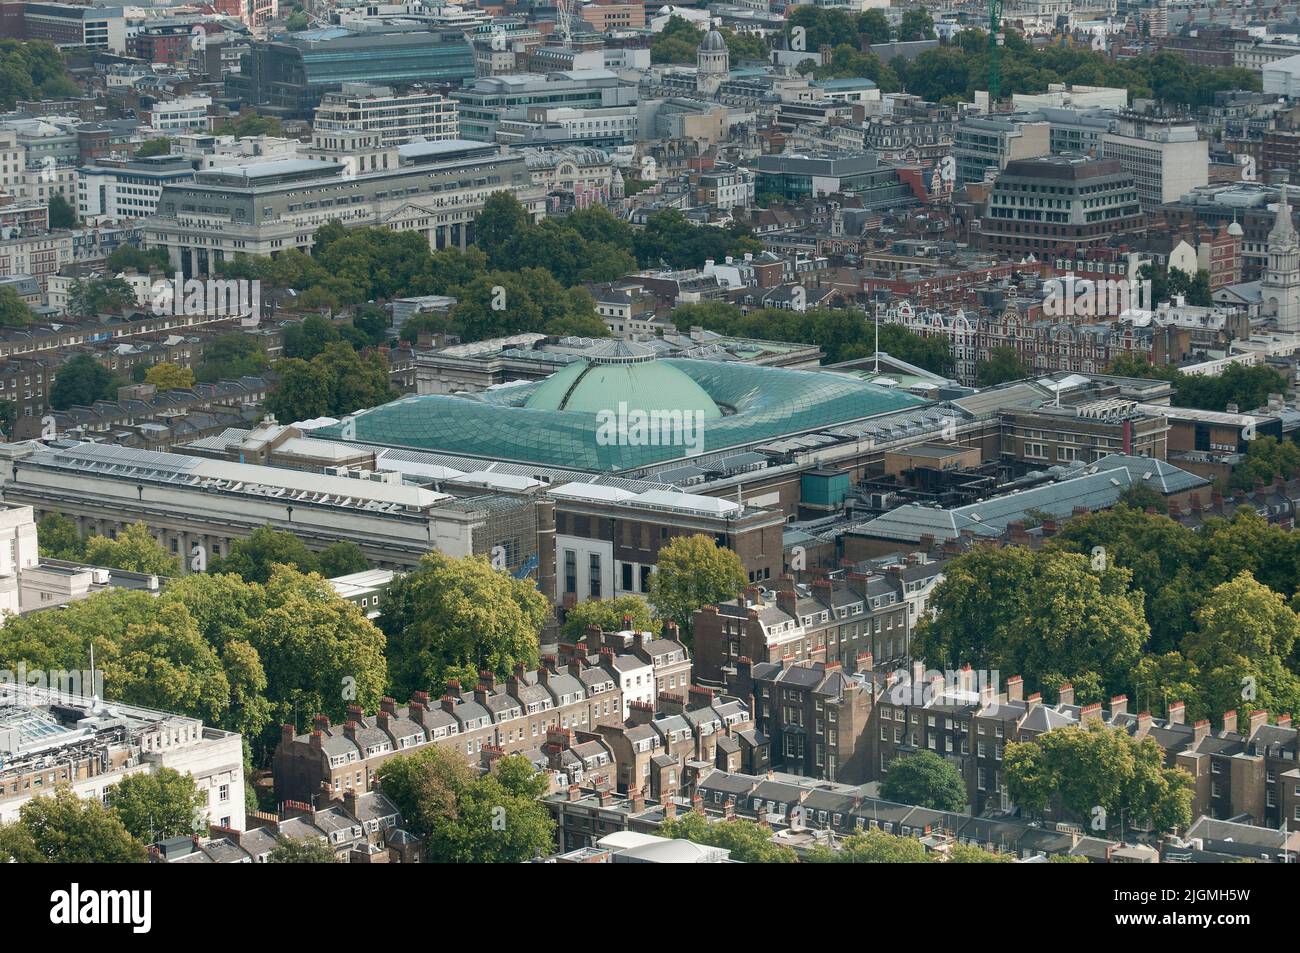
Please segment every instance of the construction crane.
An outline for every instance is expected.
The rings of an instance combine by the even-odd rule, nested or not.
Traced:
[[[991,112],[1000,98],[1000,60],[1005,37],[1001,30],[1001,23],[1003,7],[1003,0],[989,0],[989,107]]]

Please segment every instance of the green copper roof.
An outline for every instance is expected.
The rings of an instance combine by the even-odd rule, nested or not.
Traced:
[[[841,374],[775,368],[730,362],[661,358],[653,361],[574,362],[542,382],[498,388],[478,394],[410,396],[355,415],[355,440],[366,443],[466,455],[480,458],[609,472],[634,470],[650,465],[796,434],[918,406],[927,402],[906,393],[869,384]],[[614,428],[609,421],[621,411],[661,412],[698,425],[679,434],[686,439],[667,439],[669,430],[638,430],[635,426]],[[313,436],[342,438],[343,424],[314,431]]]
[[[540,383],[524,404],[529,409],[585,412],[595,414],[606,408],[617,410],[620,403],[645,410],[701,411],[705,418],[721,418],[722,413],[712,398],[688,374],[664,361],[652,360],[647,362],[610,364],[581,361],[570,365]]]

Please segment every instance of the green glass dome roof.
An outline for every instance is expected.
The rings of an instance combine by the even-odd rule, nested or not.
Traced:
[[[706,420],[722,417],[722,410],[697,382],[682,371],[661,360],[613,363],[579,361],[566,367],[539,384],[522,406],[536,410],[571,411],[595,414],[605,410],[616,412],[621,403],[631,409],[692,412],[700,411]]]
[[[591,360],[574,361],[544,381],[497,388],[474,394],[408,396],[354,416],[356,442],[460,455],[483,459],[606,472],[632,471],[662,463],[828,428],[926,404],[923,399],[844,375],[728,362],[673,358],[651,359],[634,351],[614,349]],[[678,412],[700,417],[700,440],[688,445],[609,440],[600,418],[619,411],[620,401],[629,410]],[[315,437],[342,439],[343,423],[313,431]]]

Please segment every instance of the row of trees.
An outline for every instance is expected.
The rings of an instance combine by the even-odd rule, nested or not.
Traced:
[[[125,702],[195,716],[219,728],[240,732],[262,757],[276,744],[274,725],[303,723],[318,711],[337,717],[353,702],[373,710],[388,683],[384,636],[354,604],[339,597],[323,578],[276,565],[266,583],[250,583],[233,574],[195,574],[176,579],[159,595],[116,588],[77,602],[58,613],[38,613],[10,619],[0,631],[0,660],[12,670],[22,661],[31,670],[80,670],[92,643],[108,696]]]
[[[1286,393],[1288,386],[1283,375],[1275,369],[1266,365],[1248,366],[1234,363],[1217,375],[1187,375],[1170,365],[1154,366],[1144,357],[1136,358],[1125,356],[1112,361],[1107,370],[1108,374],[1170,381],[1174,390],[1172,403],[1176,406],[1223,412],[1232,403],[1245,413],[1266,405],[1269,393]]]
[[[0,43],[0,109],[8,110],[13,108],[17,100],[34,100],[55,99],[80,96],[80,89],[67,74],[63,56],[53,44],[44,40],[20,40],[2,39]]]
[[[1100,52],[1077,46],[1055,45],[1035,46],[1014,30],[1006,30],[1001,62],[1002,89],[1004,93],[1043,93],[1052,82],[1126,88],[1133,98],[1152,98],[1166,103],[1194,107],[1212,104],[1216,92],[1235,89],[1259,91],[1260,74],[1234,67],[1209,67],[1197,65],[1178,55],[1161,51],[1113,63]],[[864,76],[876,82],[884,92],[908,91],[934,103],[973,102],[975,91],[986,89],[989,72],[987,32],[979,29],[966,29],[949,42],[909,60],[900,57],[887,64],[870,54],[861,53],[860,34],[845,25],[850,16],[839,11],[812,8],[791,14],[789,30],[806,19],[808,60],[800,65],[800,71],[821,77]],[[824,45],[832,47],[832,64],[822,66],[814,55]]]
[[[673,15],[658,34],[654,35],[651,45],[651,63],[694,63],[704,33],[691,22],[680,16]],[[765,61],[769,58],[770,48],[761,36],[736,32],[722,27],[720,31],[726,42],[732,63],[747,59]]]
[[[254,531],[249,538],[233,542],[226,556],[212,559],[208,568],[214,574],[233,573],[247,582],[267,583],[276,565],[288,566],[303,574],[316,573],[328,578],[364,571],[369,566],[364,553],[355,542],[348,540],[336,542],[318,553],[311,552],[302,541],[291,533],[264,526]],[[152,535],[144,523],[132,524],[114,538],[95,535],[83,539],[72,519],[56,512],[47,514],[38,525],[38,546],[41,555],[47,558],[84,562],[123,570],[171,576],[180,572],[179,556],[168,552]]]
[[[761,309],[745,313],[738,307],[722,301],[680,305],[674,312],[674,321],[682,328],[697,326],[729,335],[818,345],[826,354],[827,363],[835,363],[870,356],[876,347],[871,316],[856,309],[812,309],[801,311],[781,309]],[[925,337],[896,324],[881,324],[879,331],[880,351],[939,374],[950,373],[954,366],[946,338]]]
[[[597,336],[608,333],[589,295],[576,289],[581,283],[613,281],[644,265],[665,263],[673,267],[698,266],[708,259],[761,251],[761,244],[740,227],[695,226],[675,209],[653,215],[645,228],[637,232],[602,206],[593,206],[561,218],[534,223],[526,209],[508,192],[491,195],[476,220],[476,244],[463,252],[452,248],[432,252],[421,235],[374,228],[346,229],[335,221],[319,228],[311,256],[292,249],[274,259],[237,256],[218,266],[226,277],[260,280],[270,287],[300,289],[303,306],[341,308],[396,297],[437,294],[454,296],[459,302],[440,330],[453,330],[466,340],[526,331]]]
[[[1080,702],[1103,701],[1124,693],[1141,709],[1163,714],[1172,701],[1186,701],[1188,719],[1218,718],[1228,711],[1263,709],[1281,714],[1300,707],[1300,617],[1296,613],[1296,570],[1300,553],[1295,537],[1244,508],[1230,518],[1211,517],[1195,532],[1164,516],[1121,505],[1111,510],[1072,518],[1044,549],[981,547],[950,562],[935,598],[938,616],[921,624],[914,644],[917,655],[937,667],[962,665],[1024,676],[1027,688],[1053,694],[1062,684],[1071,683]]]
[[[192,776],[166,767],[156,771],[129,775],[106,790],[105,801],[78,797],[65,785],[57,787],[51,794],[34,797],[20,808],[18,820],[0,826],[0,863],[142,863],[148,859],[148,847],[164,839],[202,832],[201,813],[206,806],[206,795],[198,790]],[[321,841],[282,839],[268,856],[269,863],[337,861],[332,849]]]

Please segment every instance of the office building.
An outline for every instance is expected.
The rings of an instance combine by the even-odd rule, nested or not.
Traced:
[[[358,83],[346,83],[339,91],[326,93],[316,111],[313,126],[314,132],[364,131],[378,134],[380,147],[400,145],[419,139],[433,141],[459,138],[456,102],[430,90],[411,89],[396,93],[392,87]]]

